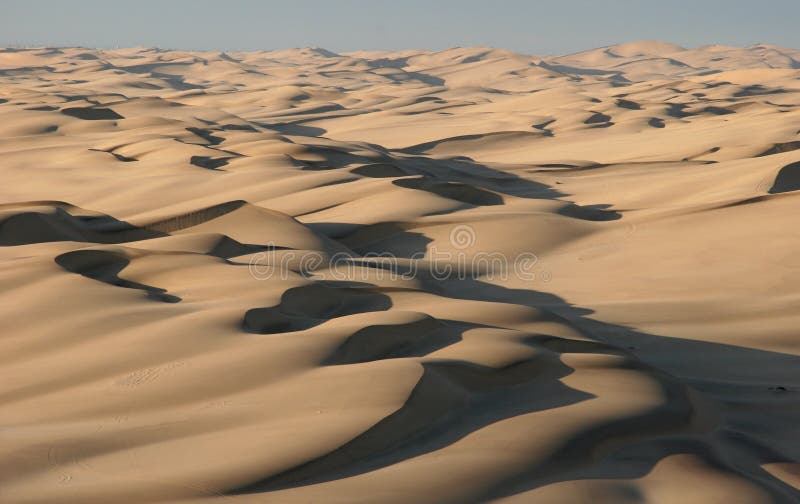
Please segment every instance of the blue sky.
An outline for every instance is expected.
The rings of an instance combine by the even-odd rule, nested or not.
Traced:
[[[545,1],[493,0],[429,1],[345,0],[338,1],[170,0],[80,0],[62,1],[0,0],[0,45],[77,45],[93,47],[155,46],[163,48],[245,50],[319,46],[336,51],[364,49],[445,48],[455,46],[487,45],[533,54],[563,54],[589,48],[642,39],[657,39],[688,46],[716,43],[742,46],[762,42],[800,49],[800,0],[745,1],[737,0],[555,0]]]

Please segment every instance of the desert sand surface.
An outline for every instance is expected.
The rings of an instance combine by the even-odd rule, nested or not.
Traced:
[[[557,57],[536,57],[493,48],[336,53],[319,48],[233,53],[151,49],[5,48],[0,57],[0,503],[462,503],[800,503],[800,233],[800,51],[772,46],[687,48],[647,40]]]

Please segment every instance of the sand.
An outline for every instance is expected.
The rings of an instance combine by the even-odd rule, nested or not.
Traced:
[[[337,54],[320,48],[238,53],[171,51],[155,49],[10,48],[0,51],[0,501],[9,503],[312,502],[759,503],[800,501],[800,265],[797,211],[800,200],[800,51],[771,46],[686,48],[647,40],[546,59],[486,47]]]

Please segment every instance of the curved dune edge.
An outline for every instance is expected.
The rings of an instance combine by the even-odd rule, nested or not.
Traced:
[[[0,475],[0,501],[25,503],[222,502],[658,502],[792,503],[800,500],[800,445],[797,438],[800,357],[796,210],[800,195],[800,51],[771,46],[687,48],[645,40],[545,59],[491,48],[337,53],[318,48],[242,53],[167,51],[158,49],[12,48],[0,50],[0,171],[6,196],[0,206]]]

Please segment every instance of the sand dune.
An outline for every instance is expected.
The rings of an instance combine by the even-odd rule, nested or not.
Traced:
[[[9,503],[206,502],[451,502],[756,503],[800,501],[800,344],[797,337],[800,267],[796,214],[800,196],[800,51],[773,46],[685,48],[664,42],[640,41],[555,57],[535,57],[489,47],[337,53],[320,48],[251,52],[200,52],[153,49],[9,48],[0,50],[0,176],[3,182],[0,213],[0,501]]]

